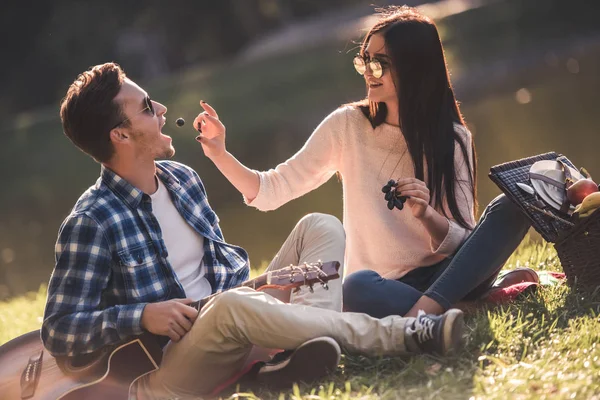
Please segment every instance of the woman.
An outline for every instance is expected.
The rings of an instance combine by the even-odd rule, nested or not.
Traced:
[[[379,20],[366,35],[353,65],[366,81],[367,97],[364,101],[341,107],[328,116],[317,128],[299,152],[273,170],[260,172],[246,168],[225,150],[225,130],[211,106],[201,102],[204,111],[193,122],[202,132],[198,139],[205,153],[244,196],[246,203],[262,210],[271,210],[320,186],[337,172],[343,181],[344,223],[347,237],[345,266],[346,270],[343,293],[345,309],[381,317],[392,314],[416,316],[419,310],[438,315],[460,300],[477,298],[489,289],[502,266],[526,233],[529,223],[503,195],[491,202],[475,228],[475,151],[470,132],[466,128],[451,86],[442,47],[435,24],[427,17],[408,7],[393,7],[381,12]],[[397,191],[407,198],[404,209],[389,211],[381,188],[391,179],[397,179]]]

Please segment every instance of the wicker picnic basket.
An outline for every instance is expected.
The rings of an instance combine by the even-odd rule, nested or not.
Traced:
[[[600,210],[585,218],[580,218],[576,215],[571,216],[560,212],[551,207],[540,207],[538,199],[518,188],[517,183],[529,184],[529,170],[532,164],[541,160],[553,160],[560,161],[566,165],[575,168],[572,162],[562,155],[552,152],[505,163],[495,166],[490,169],[489,177],[523,212],[530,220],[534,229],[547,241],[553,243],[567,278],[567,282],[571,285],[587,291],[593,291],[600,286]]]
[[[563,269],[567,277],[569,284],[593,291],[600,286],[600,212],[597,210],[590,216],[577,221],[573,227],[567,230],[558,239],[554,246],[558,254]]]

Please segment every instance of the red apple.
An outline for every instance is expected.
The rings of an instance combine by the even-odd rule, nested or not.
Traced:
[[[594,192],[598,192],[598,186],[593,180],[589,179],[580,179],[571,185],[567,190],[567,198],[571,204],[575,206],[580,204],[586,196]]]

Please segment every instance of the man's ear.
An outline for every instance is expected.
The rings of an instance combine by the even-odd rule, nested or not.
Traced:
[[[117,128],[115,128],[111,130],[110,135],[111,141],[118,143],[126,141],[129,137],[129,136],[123,129]]]

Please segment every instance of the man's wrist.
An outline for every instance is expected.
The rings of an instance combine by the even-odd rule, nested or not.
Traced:
[[[148,305],[151,303],[145,303],[143,306],[141,316],[139,319],[139,327],[144,330],[147,330],[146,323],[146,321],[145,321],[148,316],[146,310],[147,312]]]

